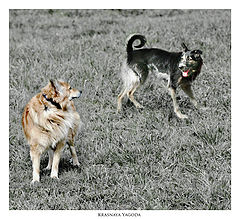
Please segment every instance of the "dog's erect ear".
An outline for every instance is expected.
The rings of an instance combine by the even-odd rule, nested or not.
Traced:
[[[191,51],[191,53],[195,58],[196,59],[200,58],[200,56],[202,53],[202,51],[200,50],[195,50]]]
[[[195,54],[197,54],[201,55],[202,53],[202,51],[200,50],[195,50]]]
[[[185,44],[186,43],[182,43],[181,46],[183,47],[184,51],[185,52],[189,51],[189,50]]]
[[[50,80],[51,85],[55,91],[56,92],[60,92],[61,91],[61,87],[58,81],[59,80]]]

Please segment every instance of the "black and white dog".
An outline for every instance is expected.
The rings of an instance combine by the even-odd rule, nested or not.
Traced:
[[[182,89],[189,97],[194,106],[198,106],[196,99],[194,97],[191,87],[191,82],[195,80],[199,73],[200,73],[203,62],[201,57],[202,51],[198,50],[192,50],[191,52],[183,42],[182,46],[184,50],[183,52],[170,52],[155,48],[141,48],[145,45],[146,41],[145,37],[139,34],[134,34],[129,37],[127,41],[127,60],[122,64],[121,74],[123,82],[123,88],[121,92],[118,97],[118,111],[120,111],[122,107],[122,99],[126,94],[131,102],[138,108],[143,108],[134,98],[133,94],[140,85],[144,83],[147,78],[149,71],[154,72],[159,76],[163,78],[168,80],[168,89],[173,101],[174,111],[180,119],[184,119],[188,117],[186,115],[182,114],[177,103],[176,98],[176,90],[179,85]],[[136,48],[140,48],[142,49],[134,50],[133,51],[133,44],[135,40],[139,40],[140,44],[134,47]]]

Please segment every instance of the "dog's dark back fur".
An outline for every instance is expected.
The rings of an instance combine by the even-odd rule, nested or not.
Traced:
[[[167,73],[170,73],[170,71],[175,71],[177,70],[176,67],[179,62],[181,58],[181,52],[177,53],[174,53],[159,49],[155,48],[143,48],[145,49],[135,50],[132,52],[132,56],[130,60],[128,59],[129,60],[129,64],[132,65],[144,62],[142,63],[149,65],[154,64],[160,72],[164,72],[166,71],[166,67],[167,67],[169,72],[165,72]]]
[[[136,48],[141,48],[145,45],[146,41],[146,39],[144,36],[140,35],[136,34],[138,35],[133,35],[129,40],[127,44],[127,61],[129,65],[142,64],[147,64],[145,65],[153,64],[157,67],[160,72],[165,70],[167,66],[169,69],[169,63],[170,65],[170,69],[176,71],[175,66],[177,66],[176,64],[180,61],[182,52],[176,53],[174,53],[159,49],[155,48],[145,48],[137,50],[133,50],[133,46],[133,42],[136,40],[140,40],[140,44],[136,46],[134,46]]]

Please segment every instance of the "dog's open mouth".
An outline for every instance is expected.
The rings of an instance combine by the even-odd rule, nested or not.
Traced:
[[[190,67],[185,66],[187,65],[183,65],[178,68],[181,70],[183,78],[184,77],[188,77],[190,72]]]
[[[201,67],[203,63],[202,62],[202,61],[197,62],[198,61],[193,62],[190,64],[189,62],[187,65],[183,65],[178,68],[181,70],[183,78],[184,77],[188,77],[192,75],[193,73],[198,72],[201,70]]]
[[[190,70],[189,69],[185,71],[182,71],[182,76],[184,77],[188,77],[189,72]]]

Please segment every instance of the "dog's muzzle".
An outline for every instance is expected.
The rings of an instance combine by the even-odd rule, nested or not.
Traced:
[[[202,64],[203,64],[202,58],[200,56],[199,60],[191,60],[190,62],[186,62],[186,64],[182,63],[179,64],[179,69],[181,70],[183,78],[184,77],[188,77],[192,74],[196,72],[200,72]]]
[[[82,91],[80,91],[77,93],[78,94],[69,98],[70,101],[73,99],[79,98],[82,94]]]

